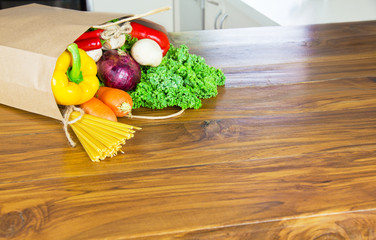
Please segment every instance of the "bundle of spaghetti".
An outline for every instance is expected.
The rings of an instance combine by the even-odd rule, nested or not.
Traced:
[[[135,130],[140,130],[141,128],[129,125],[124,123],[116,122],[104,119],[87,114],[83,114],[78,111],[72,111],[68,119],[75,122],[70,124],[75,134],[92,161],[97,162],[106,158],[116,156],[119,151],[122,152],[121,148],[126,142],[128,140],[134,137]],[[78,121],[73,120],[80,117]]]

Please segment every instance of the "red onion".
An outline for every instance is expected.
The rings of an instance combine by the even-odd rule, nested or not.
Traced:
[[[98,74],[99,78],[106,86],[124,90],[125,91],[133,90],[140,81],[141,76],[141,72],[139,64],[127,53],[123,53],[119,54],[117,50],[109,50],[104,52],[102,58],[97,62]]]

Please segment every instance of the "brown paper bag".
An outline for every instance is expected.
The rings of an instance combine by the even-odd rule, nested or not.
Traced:
[[[108,21],[116,18],[123,17],[116,14],[78,11],[46,6],[37,4],[32,4],[24,6],[0,10],[0,103],[6,105],[49,117],[60,120],[64,120],[55,100],[51,88],[51,80],[57,58],[66,48],[71,43],[79,36],[92,26],[101,24]],[[162,26],[154,24],[145,20],[138,20],[156,29],[163,30]]]

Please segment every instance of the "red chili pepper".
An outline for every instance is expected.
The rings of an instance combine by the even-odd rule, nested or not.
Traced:
[[[102,44],[100,40],[100,38],[88,38],[90,39],[85,39],[78,41],[76,40],[75,42],[79,48],[84,49],[82,50],[88,51],[102,48]]]
[[[102,29],[96,29],[98,30],[90,31],[84,33],[74,41],[78,46],[80,48],[86,51],[94,50],[97,49],[102,48],[102,45],[100,40],[100,36],[103,31],[105,31]]]
[[[81,36],[76,39],[76,41],[78,41],[91,38],[100,38],[101,33],[105,30],[101,29],[96,29],[98,30],[90,31],[86,32],[81,35]]]
[[[156,41],[161,48],[162,50],[163,56],[166,54],[170,47],[170,45],[168,37],[165,33],[145,26],[141,24],[135,22],[131,22],[132,30],[130,34],[133,38],[134,37],[138,39],[148,38],[153,40]]]

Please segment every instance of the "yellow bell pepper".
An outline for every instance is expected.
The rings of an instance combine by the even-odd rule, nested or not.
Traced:
[[[62,53],[57,60],[51,83],[52,90],[57,103],[61,105],[79,105],[91,99],[95,94],[99,88],[99,81],[96,75],[97,73],[97,67],[95,61],[83,50],[78,48],[76,43],[72,43],[67,48],[67,50]]]

